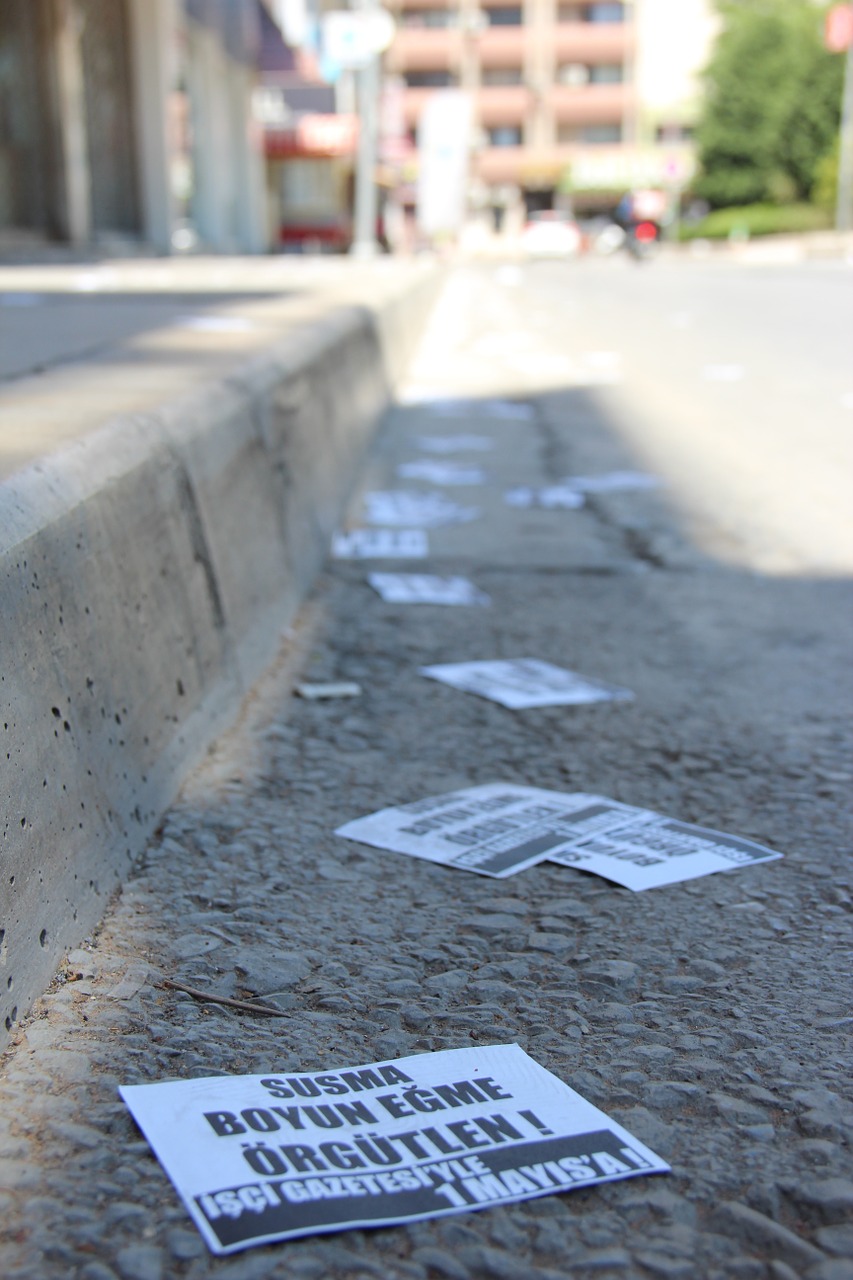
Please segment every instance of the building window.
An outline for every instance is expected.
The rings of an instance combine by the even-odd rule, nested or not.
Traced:
[[[567,23],[593,23],[597,24],[620,23],[625,22],[625,7],[623,3],[595,3],[587,4],[566,2],[557,5],[558,22]]]
[[[622,83],[624,79],[624,66],[619,63],[594,65],[589,68],[589,82],[593,84],[615,84]]]
[[[434,28],[449,28],[457,25],[457,14],[449,9],[410,9],[402,12],[399,17],[400,27],[413,29]]]
[[[566,86],[577,88],[585,86],[590,81],[590,70],[585,64],[571,63],[559,67],[557,71],[557,80],[559,84]]]
[[[582,87],[588,84],[611,84],[622,83],[624,79],[624,69],[622,64],[601,64],[589,66],[577,63],[569,63],[559,67],[557,73],[558,83],[572,87]]]
[[[520,26],[522,22],[522,12],[521,7],[487,7],[482,10],[490,26]]]
[[[520,126],[501,126],[486,130],[489,145],[493,147],[517,147],[522,145],[522,130]]]
[[[584,21],[597,24],[620,23],[624,22],[625,18],[624,5],[620,3],[593,3],[588,6]]]
[[[458,82],[457,77],[452,73],[446,70],[433,70],[429,71],[415,71],[407,72],[403,77],[407,88],[439,88],[454,87]]]
[[[620,143],[622,139],[622,124],[610,124],[588,125],[583,127],[580,132],[580,141],[585,143],[598,144]]]
[[[522,84],[522,68],[501,68],[483,68],[481,82],[484,87],[505,86],[513,86]]]
[[[695,130],[692,126],[673,123],[656,126],[655,136],[658,143],[669,143],[688,142],[693,138]]]

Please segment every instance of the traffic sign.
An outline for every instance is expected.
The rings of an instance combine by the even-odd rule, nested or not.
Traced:
[[[843,52],[849,49],[853,43],[853,3],[836,4],[827,14],[825,26],[825,45],[830,52]]]
[[[366,66],[372,58],[388,48],[393,38],[395,29],[394,19],[387,10],[379,8],[361,11],[330,11],[322,17],[323,51],[325,59],[345,69],[358,69]]]

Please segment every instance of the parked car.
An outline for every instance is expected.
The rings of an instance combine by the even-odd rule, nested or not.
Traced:
[[[556,257],[573,258],[580,254],[583,242],[582,234],[577,224],[571,217],[556,210],[545,210],[531,214],[521,233],[521,248],[530,257]]]

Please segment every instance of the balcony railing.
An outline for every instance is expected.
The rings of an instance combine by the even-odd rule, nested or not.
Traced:
[[[411,70],[435,70],[452,68],[458,65],[462,46],[462,35],[458,30],[429,28],[421,29],[398,28],[387,57],[387,68],[393,72],[403,72]]]
[[[559,62],[587,63],[594,64],[623,62],[633,48],[633,31],[630,26],[618,24],[599,25],[582,23],[557,23],[552,30],[555,54]]]
[[[477,91],[475,97],[476,118],[483,127],[506,125],[522,125],[526,119],[532,104],[532,95],[528,87],[524,85],[517,86],[483,87]]]
[[[475,95],[475,118],[482,127],[523,126],[527,118],[532,102],[530,90],[524,85],[501,87],[488,87],[478,90]],[[419,88],[407,88],[403,94],[403,112],[407,128],[416,127],[425,105],[434,90]]]
[[[623,84],[607,85],[589,85],[582,87],[571,87],[556,85],[548,92],[555,119],[560,123],[595,124],[616,123],[621,122],[632,99],[631,87]]]

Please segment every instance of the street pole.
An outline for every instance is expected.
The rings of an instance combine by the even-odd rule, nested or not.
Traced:
[[[838,231],[853,231],[853,37],[848,44],[846,54],[842,112],[836,217],[836,227]]]
[[[378,146],[378,118],[380,53],[372,53],[365,65],[357,72],[358,85],[359,136],[356,177],[354,231],[351,255],[361,258],[373,258],[379,251],[376,235],[378,204],[375,178]],[[378,10],[377,0],[364,0],[360,11],[366,15]]]

